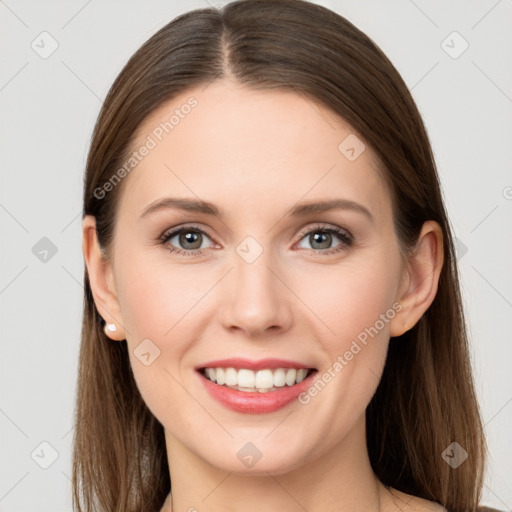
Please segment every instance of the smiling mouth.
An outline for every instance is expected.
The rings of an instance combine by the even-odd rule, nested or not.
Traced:
[[[221,367],[208,367],[199,369],[200,374],[210,381],[224,387],[244,392],[254,392],[266,393],[297,385],[318,370],[312,368],[282,368],[264,369],[256,371],[248,369],[236,369],[232,367],[225,368]]]

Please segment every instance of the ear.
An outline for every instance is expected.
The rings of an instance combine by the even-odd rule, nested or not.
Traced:
[[[438,287],[439,278],[444,260],[443,237],[441,228],[436,221],[428,221],[423,224],[417,243],[406,264],[403,271],[401,284],[399,288],[397,300],[403,308],[390,322],[390,336],[398,336],[404,333],[416,324],[434,300]]]
[[[112,339],[120,341],[126,338],[119,302],[116,295],[111,264],[107,257],[103,254],[97,238],[95,217],[88,215],[84,217],[82,224],[82,248],[88,274],[90,286],[96,307],[98,311],[107,324],[115,324],[117,330],[111,331],[105,329],[105,334]]]

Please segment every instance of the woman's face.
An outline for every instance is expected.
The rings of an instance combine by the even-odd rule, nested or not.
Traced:
[[[365,148],[348,125],[325,108],[300,95],[281,91],[258,91],[226,81],[191,89],[158,109],[141,124],[134,148],[140,161],[124,180],[113,244],[113,283],[136,382],[148,407],[165,428],[167,441],[173,450],[184,449],[222,470],[252,473],[283,473],[340,448],[345,443],[364,440],[364,413],[382,374],[391,330],[399,315],[402,263],[394,227],[389,193],[379,174],[370,148]],[[198,369],[211,366],[236,369],[210,372],[212,377],[251,387],[253,375],[264,392],[235,390],[210,382]],[[169,198],[213,204],[218,212],[180,210],[162,202]],[[305,204],[339,200],[338,208],[294,211]],[[294,368],[316,369],[301,385],[293,386]],[[236,372],[264,359],[286,360],[264,362],[252,372]],[[250,362],[221,361],[242,358]],[[179,228],[184,231],[165,237]]]

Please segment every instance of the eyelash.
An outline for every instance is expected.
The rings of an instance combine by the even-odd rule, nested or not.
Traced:
[[[328,255],[340,252],[347,249],[353,245],[353,237],[346,231],[339,228],[327,227],[321,225],[317,225],[312,228],[307,229],[302,231],[300,234],[299,242],[306,236],[317,232],[334,234],[343,242],[335,248],[325,249],[308,249],[322,255]],[[185,232],[196,232],[206,236],[213,240],[213,237],[206,231],[198,227],[192,226],[186,226],[169,232],[165,232],[159,239],[159,244],[163,246],[176,235]],[[170,246],[166,249],[170,252],[182,255],[189,257],[201,255],[205,249],[185,250]]]

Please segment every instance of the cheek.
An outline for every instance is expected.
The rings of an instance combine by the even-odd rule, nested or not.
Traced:
[[[319,338],[325,357],[322,361],[324,373],[317,376],[324,382],[317,385],[317,389],[322,389],[323,384],[329,389],[322,399],[328,401],[327,394],[332,402],[332,409],[343,410],[344,419],[354,418],[362,412],[373,395],[378,384],[385,363],[389,340],[390,321],[396,316],[398,307],[395,298],[398,275],[398,261],[393,254],[382,251],[377,254],[368,252],[367,257],[344,262],[337,267],[319,267],[314,271],[309,271],[308,283],[318,283],[308,288],[302,287],[301,292],[307,299],[307,303],[317,318],[321,320],[316,322],[324,335]],[[315,389],[311,391],[314,396],[319,392]],[[305,396],[303,401],[307,402],[311,397]],[[336,421],[336,426],[342,428]]]
[[[338,437],[347,431],[364,412],[377,387],[384,367],[389,341],[389,322],[398,314],[394,294],[396,287],[396,275],[390,260],[383,259],[379,262],[371,259],[364,266],[361,259],[356,266],[324,269],[320,272],[309,272],[312,282],[321,283],[329,274],[329,286],[318,286],[308,293],[308,304],[321,321],[316,321],[325,335],[320,337],[322,360],[322,368],[312,386],[300,397],[299,402],[312,410],[323,429],[323,435],[330,439]]]
[[[376,255],[368,253],[368,257],[355,258],[345,261],[340,261],[339,265],[320,265],[302,269],[294,279],[294,290],[305,305],[318,320],[318,324],[326,336],[325,340],[332,340],[342,344],[356,337],[359,333],[372,326],[379,320],[381,314],[385,314],[394,303],[398,276],[396,260],[383,251]],[[385,337],[388,333],[388,322],[383,327],[379,325]],[[297,277],[307,275],[307,279]]]
[[[118,277],[116,287],[119,291],[118,297],[124,322],[129,332],[128,336],[131,340],[132,344],[145,338],[153,339],[159,344],[164,343],[166,339],[172,338],[174,333],[188,320],[188,315],[194,315],[194,308],[207,290],[207,285],[202,285],[198,273],[191,267],[187,269],[180,269],[177,265],[167,265],[160,254],[153,258],[146,255],[124,258],[118,266],[117,271]]]
[[[200,330],[199,323],[190,320],[197,320],[197,314],[194,306],[205,291],[195,283],[193,272],[180,272],[179,269],[151,261],[147,256],[138,258],[136,254],[132,254],[119,263],[116,270],[118,275],[118,297],[124,324],[127,330],[127,340],[130,362],[138,389],[146,405],[156,418],[170,427],[175,428],[185,420],[167,416],[166,412],[177,408],[181,410],[189,407],[190,397],[183,388],[183,375],[181,371],[181,365],[190,345],[190,340],[197,336],[193,329]]]

